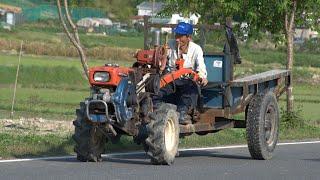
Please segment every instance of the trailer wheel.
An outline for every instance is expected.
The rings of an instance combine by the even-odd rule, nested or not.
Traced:
[[[105,144],[107,139],[104,132],[105,130],[104,126],[93,125],[88,122],[85,113],[85,103],[81,101],[80,105],[80,109],[77,109],[76,112],[77,118],[73,123],[75,127],[75,132],[73,136],[73,138],[76,144],[74,148],[74,152],[75,151],[77,155],[77,159],[80,161],[86,162],[90,161],[91,162],[98,162],[102,161],[102,159],[101,154],[104,153],[105,149]]]
[[[252,158],[256,159],[263,160],[271,159],[278,140],[279,130],[279,109],[276,97],[275,97],[274,93],[270,91],[265,94],[259,94],[254,97],[249,104],[246,116],[246,127],[248,147]]]
[[[163,103],[151,116],[151,122],[147,125],[148,133],[148,137],[145,141],[145,143],[148,147],[145,149],[149,151],[147,153],[150,157],[152,164],[159,165],[171,165],[174,161],[176,155],[178,151],[179,137],[179,129],[178,116],[176,110],[176,106],[169,104]]]

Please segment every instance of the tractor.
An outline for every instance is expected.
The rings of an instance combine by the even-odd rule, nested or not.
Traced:
[[[179,138],[194,134],[203,135],[214,133],[227,128],[246,128],[248,146],[252,159],[271,159],[278,140],[279,128],[279,106],[277,101],[290,84],[290,70],[273,70],[233,80],[233,69],[235,64],[241,63],[238,46],[231,28],[226,27],[226,42],[223,53],[211,53],[204,55],[205,62],[208,74],[208,84],[203,87],[198,86],[198,105],[190,114],[193,124],[179,125],[177,108],[175,104],[163,102],[155,108],[151,97],[157,94],[161,88],[181,77],[187,77],[196,84],[199,77],[196,72],[183,67],[184,60],[179,58],[176,62],[176,70],[164,74],[161,70],[164,63],[160,58],[165,50],[165,46],[159,44],[159,36],[154,37],[158,41],[151,50],[146,48],[137,52],[136,61],[131,67],[120,67],[116,64],[107,64],[89,69],[89,80],[91,87],[91,95],[80,103],[80,108],[76,110],[76,119],[73,123],[75,127],[73,138],[76,142],[75,149],[78,161],[92,161],[97,162],[102,161],[102,155],[105,151],[106,142],[118,143],[122,135],[132,136],[135,143],[141,144],[149,157],[152,164],[161,165],[171,165],[178,154]],[[234,115],[245,112],[245,120],[240,120],[233,119]],[[148,29],[156,24],[147,24]]]

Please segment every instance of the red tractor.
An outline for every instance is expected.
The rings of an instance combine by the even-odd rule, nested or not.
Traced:
[[[277,143],[279,130],[279,110],[277,100],[290,83],[290,71],[282,70],[274,70],[239,79],[233,80],[233,64],[240,62],[238,48],[233,35],[231,31],[227,29],[227,41],[224,53],[204,55],[208,73],[208,85],[202,88],[199,87],[198,105],[191,115],[194,124],[178,125],[178,113],[174,104],[164,103],[154,109],[151,96],[157,94],[161,88],[181,77],[187,77],[196,83],[199,77],[196,72],[189,69],[183,68],[183,59],[177,59],[176,70],[162,75],[162,70],[166,62],[161,61],[165,48],[159,47],[149,50],[142,50],[137,53],[136,61],[131,68],[108,64],[98,67],[90,68],[89,81],[91,85],[91,96],[79,104],[81,108],[76,110],[77,118],[74,122],[75,130],[73,137],[76,143],[75,150],[79,161],[102,161],[101,154],[105,152],[105,145],[108,140],[116,144],[122,135],[133,136],[135,143],[143,145],[153,164],[172,164],[178,151],[179,136],[186,136],[195,133],[199,135],[205,135],[209,133],[215,133],[226,128],[246,128],[249,149],[252,157],[256,159],[270,159]],[[246,120],[236,120],[231,117],[236,114],[245,112]]]

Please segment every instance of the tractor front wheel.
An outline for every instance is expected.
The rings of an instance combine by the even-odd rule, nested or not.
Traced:
[[[147,148],[147,152],[151,159],[151,163],[157,165],[171,165],[174,161],[176,155],[178,151],[179,137],[179,130],[178,115],[176,111],[176,106],[171,104],[163,103],[151,116],[151,122],[147,125],[148,133],[148,137],[145,141]]]
[[[97,162],[102,161],[102,159],[101,154],[104,153],[105,149],[105,144],[107,139],[105,131],[105,127],[102,125],[94,125],[90,123],[87,119],[85,111],[85,103],[81,101],[80,105],[80,109],[77,109],[76,112],[77,118],[73,123],[75,127],[75,132],[73,136],[73,138],[76,144],[74,148],[74,152],[75,151],[77,155],[77,159],[80,161],[86,162],[90,161],[91,162]]]

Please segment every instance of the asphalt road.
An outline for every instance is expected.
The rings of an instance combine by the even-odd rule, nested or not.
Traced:
[[[320,180],[320,141],[317,142],[304,144],[290,144],[278,146],[274,158],[268,161],[252,160],[246,147],[235,147],[225,148],[203,149],[182,151],[172,166],[158,166],[150,165],[149,160],[144,153],[132,154],[110,155],[105,156],[103,162],[99,163],[84,163],[76,161],[74,157],[55,159],[29,160],[23,160],[15,162],[0,161],[0,180],[10,179],[15,180],[41,180],[50,179],[84,180],[99,179],[104,180],[111,179],[120,180],[133,179],[142,180],[165,179],[184,180],[195,179],[199,180],[226,179],[251,179],[255,180],[270,179],[295,179],[299,180],[306,179],[312,179]]]

